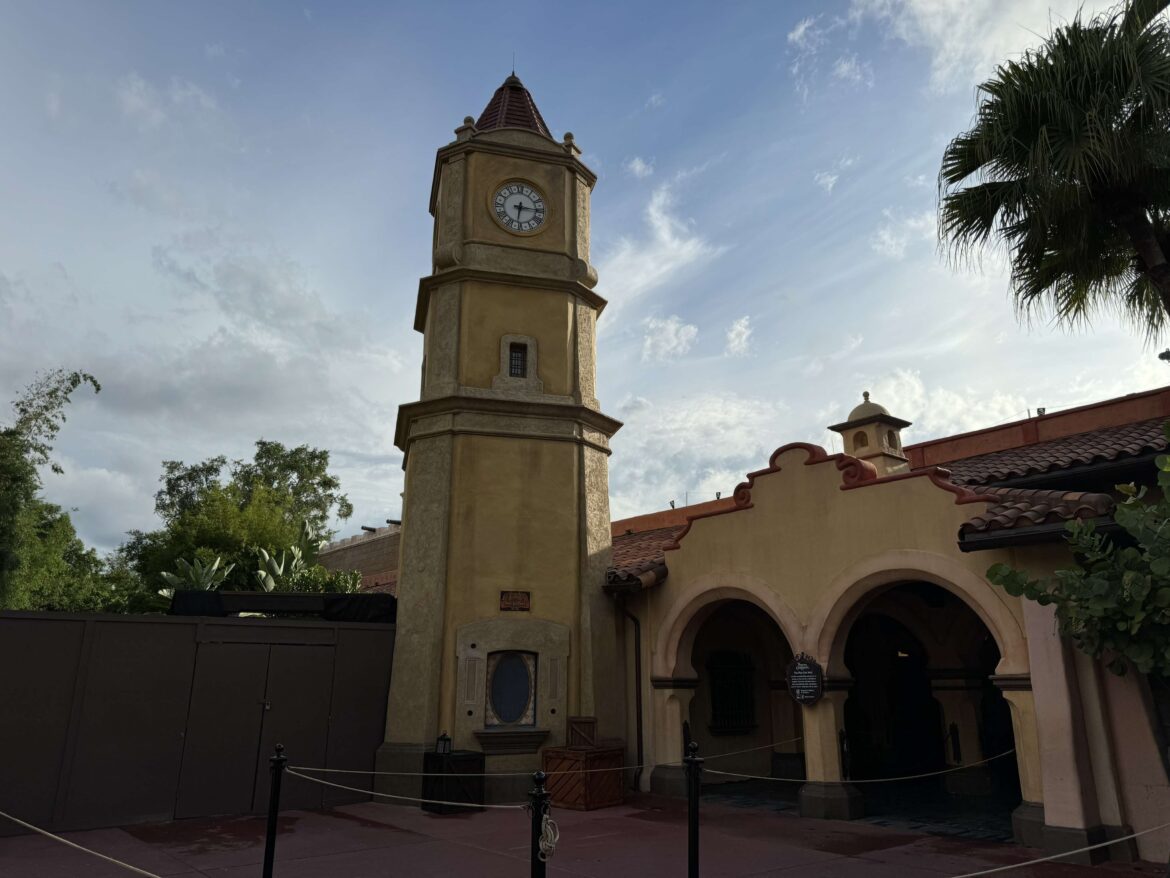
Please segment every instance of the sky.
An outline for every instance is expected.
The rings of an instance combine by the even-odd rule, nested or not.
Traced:
[[[392,442],[397,406],[417,399],[422,337],[411,328],[418,279],[430,272],[431,216],[426,212],[434,157],[466,115],[477,116],[514,64],[556,137],[570,130],[599,179],[592,200],[592,256],[608,306],[599,322],[598,391],[603,410],[625,422],[611,444],[610,489],[613,518],[711,499],[790,441],[839,442],[825,427],[844,418],[864,392],[913,425],[902,434],[907,444],[1170,383],[1156,350],[1108,313],[1073,333],[1039,315],[1020,323],[999,255],[976,266],[955,267],[937,250],[935,179],[943,147],[973,119],[976,85],[1074,13],[1081,0],[831,0],[742,3],[621,3],[128,2],[0,1],[0,400],[13,400],[37,373],[59,367],[91,371],[104,389],[76,395],[55,451],[65,474],[45,473],[45,495],[70,510],[83,540],[107,552],[129,531],[157,527],[152,507],[163,459],[249,458],[257,438],[324,447],[357,511],[337,528],[343,536],[401,515],[402,455]]]

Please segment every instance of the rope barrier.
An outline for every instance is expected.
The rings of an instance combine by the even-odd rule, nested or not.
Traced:
[[[95,851],[91,850],[45,830],[21,820],[4,812],[0,812],[0,816],[25,828],[61,843],[72,848],[113,864],[131,872],[150,878],[162,878],[156,874],[149,872]]]
[[[458,802],[403,796],[348,786],[303,774],[291,768],[286,768],[285,773],[319,784],[366,795],[371,795],[391,799],[423,804],[429,804],[467,808],[483,808],[503,810],[521,810],[528,807],[527,803],[513,804],[483,804],[464,802]],[[455,775],[445,775],[449,777]]]
[[[539,851],[538,856],[542,862],[546,862],[555,853],[555,849],[560,837],[559,826],[546,812],[542,817],[541,832],[538,842]],[[531,804],[525,808],[531,813]]]
[[[303,766],[288,766],[300,772],[308,771],[335,774],[410,777],[531,777],[531,772],[516,771],[473,773],[441,773],[356,770]],[[680,766],[684,764],[682,760],[670,762],[587,769],[568,769],[546,772],[546,776],[569,774],[575,775],[580,774]],[[708,761],[776,747],[801,741],[801,736],[755,747],[704,757]]]
[[[977,762],[936,771],[913,775],[885,778],[819,781],[808,781],[804,778],[782,778],[752,775],[721,771],[712,769],[704,769],[705,773],[749,779],[760,780],[794,782],[807,782],[829,784],[858,784],[896,782],[920,779],[948,774],[980,766],[1014,753],[1016,748],[1013,748]]]
[[[1170,827],[1170,822],[1150,828],[1119,838],[1099,843],[1081,848],[1023,862],[974,872],[966,873],[950,878],[973,878],[1025,867],[1040,863],[1047,862],[1109,846],[1134,839]]]

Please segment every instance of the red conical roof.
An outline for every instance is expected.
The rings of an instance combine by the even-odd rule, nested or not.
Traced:
[[[513,72],[496,91],[476,122],[476,129],[485,130],[509,127],[525,128],[534,131],[552,139],[551,134],[531,96],[518,77]]]

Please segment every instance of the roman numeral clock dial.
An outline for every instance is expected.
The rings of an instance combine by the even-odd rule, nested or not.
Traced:
[[[520,234],[536,232],[543,226],[546,214],[545,200],[542,194],[535,188],[522,182],[515,181],[504,184],[496,191],[492,200],[492,208],[497,221],[507,230]]]

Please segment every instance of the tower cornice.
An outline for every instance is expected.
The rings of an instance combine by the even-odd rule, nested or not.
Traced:
[[[488,136],[472,134],[470,138],[457,140],[439,149],[436,154],[429,205],[429,211],[433,217],[436,213],[439,184],[442,166],[454,157],[474,152],[486,153],[535,161],[567,167],[583,178],[592,190],[598,180],[597,175],[576,156],[579,151],[571,141],[563,145],[549,139],[547,148],[535,148],[488,138]],[[521,129],[515,129],[535,138],[541,136]],[[496,129],[496,131],[507,131],[510,129]],[[495,131],[486,133],[492,135]]]
[[[405,404],[399,406],[395,435],[395,445],[408,455],[410,443],[421,437],[448,434],[464,434],[516,436],[581,443],[610,455],[608,440],[623,426],[622,422],[584,405],[455,395]],[[412,426],[421,423],[425,425],[417,433]]]
[[[435,288],[448,284],[469,281],[478,281],[513,286],[562,291],[569,293],[594,308],[599,316],[607,304],[607,300],[595,293],[582,281],[499,272],[468,268],[455,268],[420,278],[414,322],[415,331],[425,332],[430,295]]]

